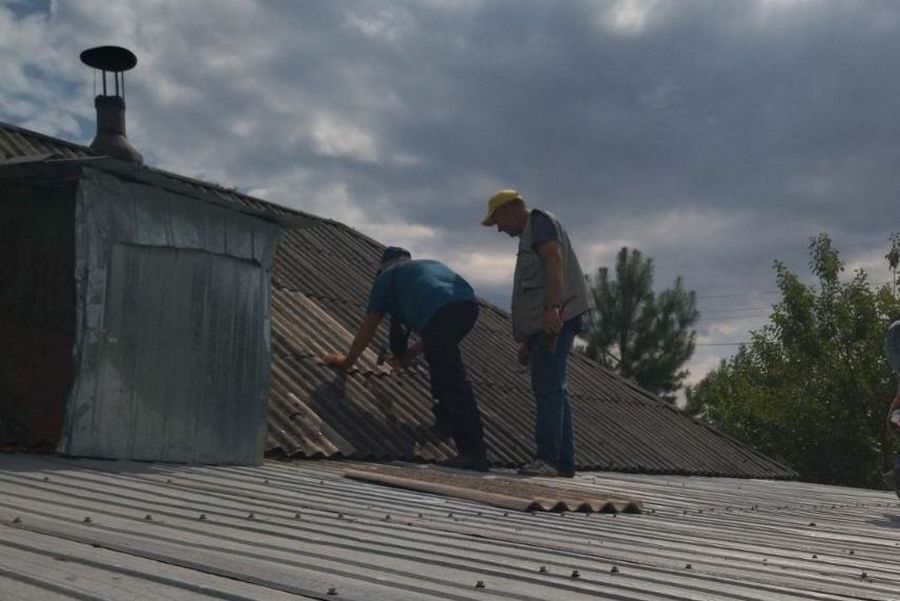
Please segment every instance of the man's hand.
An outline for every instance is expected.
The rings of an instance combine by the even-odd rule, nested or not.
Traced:
[[[336,368],[345,370],[350,368],[353,364],[348,361],[346,356],[339,354],[329,354],[321,357],[321,359],[325,365]]]
[[[558,334],[562,328],[562,322],[559,309],[553,307],[549,308],[545,308],[544,312],[543,321],[544,332],[549,335]]]
[[[530,349],[527,343],[522,343],[519,349],[517,356],[517,360],[519,364],[525,366],[529,365],[530,359]]]

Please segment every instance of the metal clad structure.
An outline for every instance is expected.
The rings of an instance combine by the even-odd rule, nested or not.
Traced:
[[[376,367],[370,356],[348,375],[338,373],[317,361],[321,352],[345,351],[360,321],[382,246],[346,225],[288,209],[214,185],[149,168],[122,168],[121,178],[141,179],[146,187],[160,192],[183,194],[237,209],[269,215],[274,219],[294,219],[303,226],[286,230],[278,246],[272,270],[272,351],[267,448],[271,453],[302,457],[396,458],[437,461],[452,456],[453,447],[432,432],[431,402],[426,370],[422,364],[402,373]],[[626,380],[577,354],[570,362],[569,379],[579,468],[643,472],[786,478],[797,476],[792,470],[686,416]],[[465,341],[464,352],[483,416],[490,458],[495,464],[514,465],[528,461],[533,453],[533,400],[528,377],[517,364],[507,313],[482,302],[479,323]],[[14,159],[24,152],[77,153],[77,147],[15,128],[0,125],[0,140],[6,140],[1,158]],[[136,239],[135,244],[171,244],[177,238],[190,246],[190,240],[207,237],[208,231],[178,229],[157,240]],[[99,272],[90,298],[101,299],[103,276]],[[386,345],[387,327],[381,326],[375,345]],[[137,220],[149,217],[135,211],[128,217]]]
[[[582,474],[564,484],[594,493],[641,498],[645,511],[642,515],[521,513],[460,500],[352,481],[340,476],[353,462],[268,462],[258,467],[207,467],[60,459],[20,455],[0,455],[0,597],[25,601],[139,598],[261,600],[303,599],[368,601],[616,599],[620,601],[727,600],[759,601],[834,600],[890,601],[900,599],[900,505],[893,493],[782,481],[620,474]]]
[[[263,455],[269,368],[269,274],[279,229],[275,224],[180,196],[153,186],[130,182],[88,167],[80,178],[75,215],[78,332],[75,344],[78,374],[69,405],[61,451],[71,455],[185,462],[258,463]]]

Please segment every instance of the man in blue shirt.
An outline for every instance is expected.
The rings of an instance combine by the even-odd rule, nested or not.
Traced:
[[[384,315],[391,315],[391,347],[397,365],[406,366],[419,354],[423,352],[429,368],[432,395],[437,402],[435,409],[435,427],[439,432],[452,435],[457,447],[458,456],[445,465],[485,472],[488,468],[481,420],[471,383],[468,381],[459,348],[460,341],[473,329],[479,310],[472,288],[463,278],[438,261],[428,260],[412,260],[409,252],[399,247],[388,247],[382,255],[381,266],[372,287],[365,316],[347,355],[329,355],[322,358],[327,365],[348,370],[372,340]],[[419,333],[420,341],[406,349],[407,333],[401,332],[402,326]]]

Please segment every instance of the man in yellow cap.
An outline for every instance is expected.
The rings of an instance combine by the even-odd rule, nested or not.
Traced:
[[[566,385],[567,358],[575,337],[581,330],[582,315],[589,310],[588,294],[583,273],[566,231],[555,216],[544,210],[528,208],[517,190],[505,189],[495,193],[488,201],[488,212],[481,224],[520,239],[515,270],[511,313],[514,338],[521,343],[518,360],[524,365],[530,364],[532,387],[536,403],[535,435],[537,452],[534,461],[519,473],[527,475],[556,476],[573,476],[575,471],[575,462],[571,415]]]

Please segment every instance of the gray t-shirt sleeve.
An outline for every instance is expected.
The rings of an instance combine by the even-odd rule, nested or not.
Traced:
[[[540,211],[535,210],[531,214],[531,223],[533,238],[532,248],[536,248],[544,242],[551,241],[559,242],[560,238],[559,233],[550,218]]]

